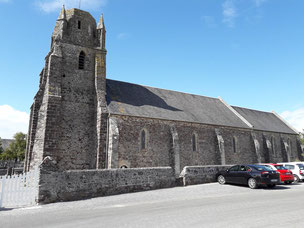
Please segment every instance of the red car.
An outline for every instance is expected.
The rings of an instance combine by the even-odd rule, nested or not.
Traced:
[[[273,169],[271,170],[276,170],[280,173],[280,177],[281,183],[290,184],[294,181],[294,177],[292,171],[289,170],[282,165],[278,164],[270,163],[264,163],[260,165],[268,166],[266,167]]]

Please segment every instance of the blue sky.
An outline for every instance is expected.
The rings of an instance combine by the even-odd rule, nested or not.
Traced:
[[[132,0],[81,0],[81,9],[89,11],[97,21],[103,12],[107,30],[107,78],[145,85],[213,97],[222,97],[228,104],[266,111],[274,110],[282,116],[299,131],[304,128],[304,97],[303,93],[304,77],[304,0],[298,0]],[[16,131],[27,131],[29,108],[38,89],[39,74],[44,64],[44,58],[49,51],[51,34],[63,3],[68,8],[78,7],[80,0],[0,0],[0,43],[1,47],[0,76],[1,81],[0,100],[0,138],[11,138]]]

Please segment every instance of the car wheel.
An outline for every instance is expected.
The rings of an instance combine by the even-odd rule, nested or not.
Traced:
[[[292,183],[292,181],[285,181],[284,184],[288,184],[288,185]]]
[[[267,187],[269,188],[273,188],[277,185],[275,184],[268,184]]]
[[[222,185],[226,183],[225,177],[223,175],[219,175],[217,179],[218,183]]]
[[[249,178],[248,181],[248,186],[252,189],[256,189],[257,187],[257,183],[255,179],[253,178]]]
[[[299,178],[295,173],[294,175],[294,183],[298,183],[300,179]]]

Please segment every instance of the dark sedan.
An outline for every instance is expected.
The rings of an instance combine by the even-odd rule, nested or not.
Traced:
[[[230,183],[247,185],[252,189],[254,189],[261,185],[265,185],[270,188],[272,188],[276,186],[276,184],[280,183],[280,176],[278,172],[264,166],[260,165],[236,165],[234,166],[233,166],[229,169],[224,171],[218,172],[216,176],[217,180],[220,184]]]

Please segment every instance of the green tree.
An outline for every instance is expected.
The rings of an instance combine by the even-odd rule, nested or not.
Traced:
[[[4,150],[3,149],[2,144],[2,140],[0,136],[0,156],[2,154]]]
[[[302,134],[300,131],[300,140],[303,146],[304,144],[304,128]]]
[[[14,142],[11,143],[8,148],[5,149],[4,153],[1,154],[0,157],[1,160],[16,160],[14,161],[20,160],[24,160],[26,148],[26,134],[22,133],[23,132],[19,132],[14,135]]]

